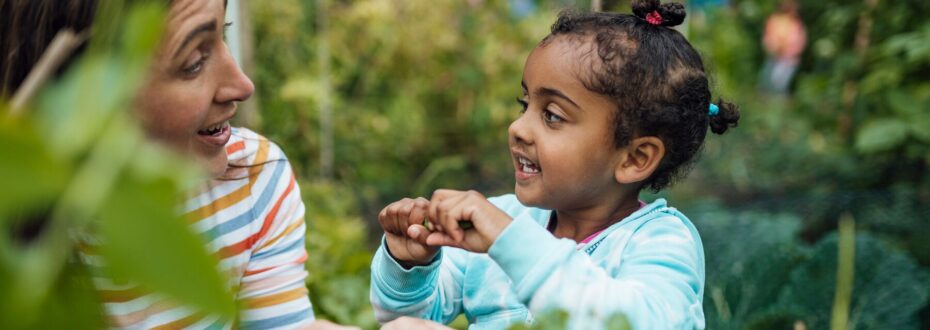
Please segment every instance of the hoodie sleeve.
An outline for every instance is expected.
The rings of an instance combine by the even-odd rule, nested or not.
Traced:
[[[605,319],[617,313],[622,313],[630,322],[634,329],[701,329],[705,326],[702,306],[703,282],[703,255],[699,237],[687,221],[671,216],[649,219],[633,233],[622,254],[608,261],[608,265],[596,265],[587,254],[576,250],[575,241],[555,238],[531,218],[519,217],[501,234],[489,250],[489,254],[513,281],[514,289],[521,301],[535,313],[542,313],[551,308],[564,309],[574,316],[570,321],[571,328],[597,329]],[[616,271],[608,272],[604,267],[615,266]]]
[[[402,316],[410,316],[440,322],[444,324],[451,322],[462,312],[463,282],[467,260],[467,255],[461,250],[450,248],[442,248],[434,261],[428,265],[405,269],[388,253],[386,241],[382,239],[381,247],[377,250],[372,262],[370,298],[378,321],[382,324]]]

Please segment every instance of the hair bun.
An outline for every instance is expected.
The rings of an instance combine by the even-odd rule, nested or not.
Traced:
[[[671,27],[676,26],[682,23],[686,16],[686,12],[684,6],[680,3],[667,3],[660,5],[658,11],[662,17],[662,25]]]
[[[739,107],[732,103],[726,102],[719,98],[716,104],[718,105],[719,111],[717,115],[711,116],[709,122],[711,131],[716,134],[723,134],[731,127],[736,127],[740,118]]]
[[[632,3],[632,10],[634,15],[644,20],[648,14],[659,9],[660,1],[658,0],[633,0]]]
[[[635,16],[639,17],[641,19],[649,21],[647,18],[651,13],[656,12],[661,16],[661,22],[657,24],[650,22],[652,24],[672,27],[680,24],[684,21],[686,14],[684,6],[680,3],[676,2],[661,4],[659,0],[634,0],[632,3],[632,10]]]

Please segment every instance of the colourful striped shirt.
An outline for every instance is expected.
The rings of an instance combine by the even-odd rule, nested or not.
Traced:
[[[205,238],[209,252],[216,256],[221,270],[227,275],[241,307],[237,328],[251,329],[294,328],[307,325],[315,320],[305,283],[307,275],[304,265],[307,255],[304,244],[305,232],[304,214],[305,210],[292,169],[280,148],[265,138],[247,129],[233,127],[231,139],[226,146],[230,167],[223,178],[206,182],[192,193],[183,208],[194,230]],[[177,304],[157,293],[144,292],[135,285],[116,283],[104,276],[95,276],[94,281],[109,319],[110,326],[118,328],[189,329],[228,329],[234,326],[233,321],[207,315]],[[81,258],[90,265],[102,265],[102,260],[88,247]]]

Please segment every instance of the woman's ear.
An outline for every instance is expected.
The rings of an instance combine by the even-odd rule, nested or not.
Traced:
[[[643,181],[650,177],[657,168],[664,156],[665,152],[665,146],[660,138],[653,136],[646,136],[633,139],[627,146],[618,151],[621,151],[620,159],[615,169],[615,178],[619,184],[629,184]]]

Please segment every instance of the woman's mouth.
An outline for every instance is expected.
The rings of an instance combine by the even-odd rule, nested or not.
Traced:
[[[228,141],[231,136],[231,131],[230,126],[228,120],[215,125],[197,131],[198,135],[209,144],[219,146],[224,146]]]
[[[215,136],[221,133],[222,133],[223,129],[229,125],[228,121],[225,121],[221,123],[205,129],[200,130],[197,132],[199,135],[208,136]]]

